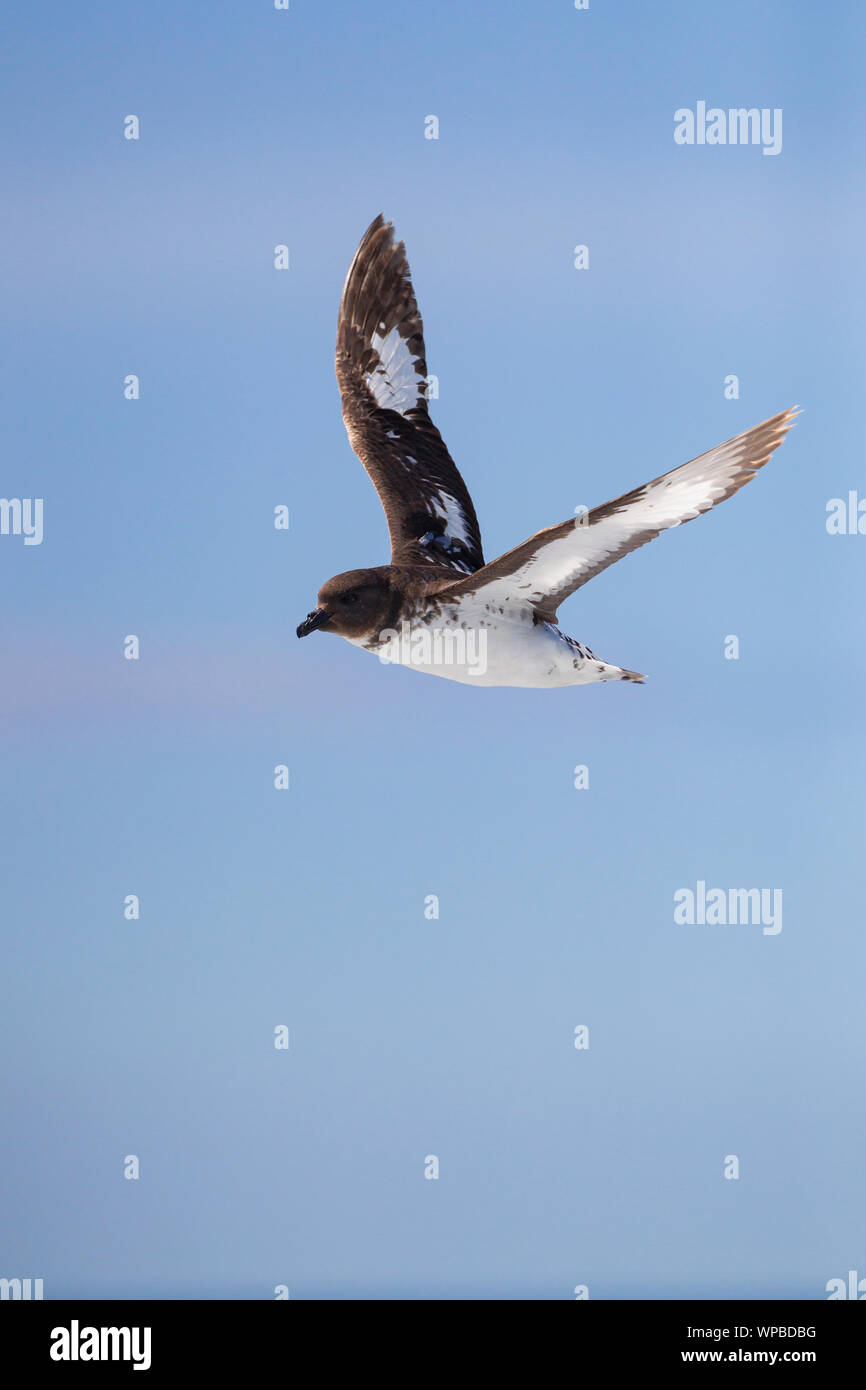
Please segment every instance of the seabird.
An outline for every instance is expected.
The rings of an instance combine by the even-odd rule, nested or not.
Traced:
[[[299,638],[323,629],[389,661],[469,684],[544,688],[616,680],[642,682],[642,674],[599,660],[585,645],[559,631],[556,611],[564,599],[603,570],[663,531],[689,521],[735,493],[766,463],[793,423],[797,408],[786,410],[685,464],[601,506],[547,528],[488,564],[484,560],[478,522],[469,492],[428,412],[425,341],[403,242],[395,242],[393,226],[380,215],[369,226],[352,261],[342,293],[338,319],[336,369],[348,439],[376,487],[386,515],[391,541],[391,564],[339,574],[322,585],[314,608],[297,628]]]

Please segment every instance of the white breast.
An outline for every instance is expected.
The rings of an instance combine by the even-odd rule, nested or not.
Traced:
[[[463,683],[482,686],[550,687],[585,683],[620,678],[620,669],[599,661],[586,648],[565,637],[552,624],[534,622],[529,608],[515,608],[501,612],[499,606],[481,602],[474,595],[457,604],[421,606],[396,628],[387,631],[376,641],[353,639],[354,644],[377,655],[384,664],[396,664]]]

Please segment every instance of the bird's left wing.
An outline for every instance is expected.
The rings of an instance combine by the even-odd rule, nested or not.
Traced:
[[[426,363],[422,320],[416,303],[403,242],[395,243],[393,227],[379,215],[364,234],[347,275],[339,311],[336,358],[336,372],[342,398],[343,416],[350,442],[376,487],[388,521],[394,564],[443,567],[463,576],[484,564],[479,527],[469,492],[428,412]]]
[[[446,601],[473,594],[495,608],[531,608],[539,620],[555,621],[558,604],[598,573],[666,530],[697,517],[740,489],[763,466],[783,440],[797,413],[796,407],[775,416],[689,462],[585,514],[545,529],[471,575],[437,591],[437,599]]]

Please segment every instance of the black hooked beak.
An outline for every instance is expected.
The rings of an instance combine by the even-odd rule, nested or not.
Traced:
[[[304,637],[316,630],[324,627],[329,623],[331,616],[329,612],[323,608],[318,608],[310,612],[305,619],[296,629],[297,635],[300,638]]]

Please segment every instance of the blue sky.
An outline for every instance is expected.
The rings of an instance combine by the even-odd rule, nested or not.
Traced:
[[[863,467],[863,25],[858,7],[735,2],[725,6],[476,3],[269,6],[261,4],[94,5],[12,16],[4,88],[4,497],[44,497],[44,543],[0,535],[3,580],[4,1114],[0,1276],[43,1277],[48,1296],[274,1297],[489,1297],[594,1298],[824,1295],[826,1280],[866,1266],[862,892],[863,537],[827,535],[826,503],[865,485]],[[293,630],[331,573],[389,558],[377,496],[345,440],[332,366],[337,299],[356,241],[380,209],[406,241],[440,395],[433,414],[473,493],[490,558],[582,505],[605,501],[798,401],[805,414],[765,471],[733,501],[615,566],[562,607],[562,626],[608,660],[650,673],[646,686],[483,691],[384,666],[324,634],[299,644]],[[675,145],[674,111],[697,104],[783,109],[783,152]],[[784,929],[675,925],[674,893],[697,884],[783,890]],[[273,768],[289,765],[291,790],[274,791]],[[590,246],[590,270],[573,269],[574,245]],[[288,533],[271,524],[278,503],[292,510]],[[126,374],[140,376],[141,399],[124,400]],[[125,1155],[139,1156],[140,1180],[123,1180]],[[140,661],[122,658],[128,633],[140,637]],[[127,114],[140,116],[140,140],[122,138]],[[279,243],[290,246],[290,271],[272,268]],[[128,893],[142,900],[138,922],[122,915]],[[288,1053],[272,1046],[278,1024],[290,1028]],[[740,1179],[723,1178],[725,1156],[739,1156]],[[439,116],[440,139],[424,140],[426,115]],[[589,767],[589,790],[573,788],[575,765]]]

